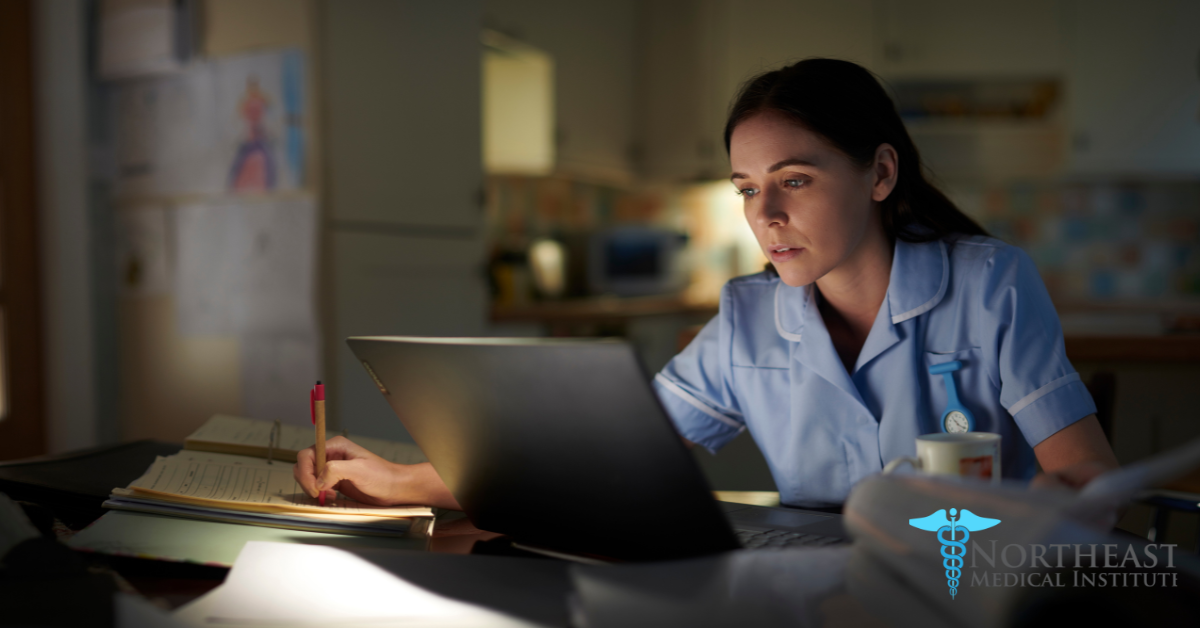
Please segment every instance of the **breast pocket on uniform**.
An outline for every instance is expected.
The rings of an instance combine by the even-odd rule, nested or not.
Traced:
[[[999,389],[989,373],[990,369],[983,363],[983,351],[979,346],[945,351],[925,351],[924,356],[925,367],[922,381],[926,381],[930,409],[926,431],[940,431],[938,423],[948,406],[948,389],[945,375],[938,373],[930,373],[930,369],[938,365],[960,362],[959,368],[948,373],[953,381],[959,402],[969,410],[976,420],[975,431],[987,431],[988,425],[981,424],[981,420],[986,423],[998,398]]]

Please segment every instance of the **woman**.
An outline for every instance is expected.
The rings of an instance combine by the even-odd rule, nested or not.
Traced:
[[[667,411],[685,440],[716,450],[748,428],[769,463],[784,505],[838,508],[854,483],[895,457],[914,454],[916,436],[936,431],[948,396],[943,376],[930,373],[930,366],[957,361],[963,366],[953,374],[959,397],[974,416],[976,430],[1002,434],[1002,470],[1007,477],[1032,478],[1039,463],[1048,480],[1078,486],[1117,464],[1094,415],[1095,405],[1066,357],[1058,318],[1033,264],[1022,251],[991,238],[924,178],[915,148],[889,97],[869,72],[851,62],[813,58],[757,77],[745,86],[731,110],[725,132],[734,186],[743,198],[746,218],[772,265],[766,272],[729,281],[722,293],[719,314],[653,382]],[[302,455],[295,474],[310,495],[335,486],[352,497],[374,503],[424,503],[453,508],[458,506],[429,465],[394,466],[341,438],[329,443],[331,462],[323,478],[313,478],[311,454]]]

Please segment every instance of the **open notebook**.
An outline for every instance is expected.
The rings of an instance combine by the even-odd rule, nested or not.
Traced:
[[[279,424],[275,422],[218,414],[212,417],[202,426],[185,439],[185,449],[265,458],[270,455],[273,460],[295,462],[298,451],[313,446],[315,437],[313,428]],[[416,445],[354,435],[351,439],[357,444],[392,462],[403,464],[412,464],[428,461]]]
[[[202,442],[213,448],[232,443],[246,453],[260,446],[264,454],[273,446],[260,441],[271,438],[271,422],[217,415],[189,438],[185,450],[172,456],[159,457],[143,475],[126,487],[114,489],[104,507],[200,519],[314,531],[396,536],[407,534],[415,518],[433,516],[432,508],[420,506],[375,507],[351,500],[340,494],[323,506],[303,492],[293,476],[291,463],[245,455],[194,450],[193,443]],[[414,445],[362,438],[374,452],[399,462],[412,463],[423,461],[424,457]],[[304,440],[294,433],[302,428],[290,428],[281,440],[278,428],[274,437],[287,445],[298,445]],[[290,450],[293,461],[297,450]]]

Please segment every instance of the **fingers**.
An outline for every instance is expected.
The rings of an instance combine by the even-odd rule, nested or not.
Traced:
[[[336,485],[344,479],[350,479],[355,465],[350,461],[337,460],[327,462],[323,471],[320,476],[315,479],[314,490],[311,495],[315,497],[320,491],[335,490]]]
[[[374,454],[347,438],[339,435],[326,441],[326,455],[327,459],[338,460],[349,460],[366,457],[372,457]]]
[[[1039,473],[1031,480],[1031,487],[1035,488],[1068,487],[1057,474],[1047,473]]]
[[[1109,470],[1104,464],[1096,461],[1086,461],[1081,463],[1068,467],[1059,471],[1058,474],[1063,481],[1074,488],[1081,488],[1103,473]]]
[[[1109,466],[1097,461],[1084,461],[1049,472],[1038,474],[1031,483],[1032,486],[1039,488],[1057,487],[1077,490],[1083,487],[1098,476],[1109,470]]]
[[[293,467],[293,475],[297,482],[308,495],[315,498],[318,494],[316,486],[316,480],[314,468],[314,463],[315,455],[313,449],[309,448],[298,452],[297,457],[297,461]]]
[[[343,478],[339,477],[326,484],[322,484],[321,479],[316,476],[314,447],[309,447],[297,453],[297,461],[293,468],[293,475],[302,488],[310,497],[317,498],[322,490],[330,490]],[[367,458],[378,458],[374,454],[342,436],[337,436],[326,441],[326,463],[325,468],[327,472],[333,462],[345,462]]]

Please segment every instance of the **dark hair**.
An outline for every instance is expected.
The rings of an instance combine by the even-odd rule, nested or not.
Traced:
[[[890,195],[881,203],[883,227],[890,238],[911,242],[929,242],[954,234],[988,235],[984,229],[964,213],[926,178],[918,153],[892,101],[873,74],[855,63],[834,59],[811,58],[759,75],[744,84],[730,111],[724,134],[727,153],[733,131],[737,124],[758,113],[774,111],[787,115],[809,130],[823,137],[860,167],[865,168],[872,164],[878,147],[885,142],[895,148],[898,156],[898,171],[896,184]]]

